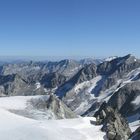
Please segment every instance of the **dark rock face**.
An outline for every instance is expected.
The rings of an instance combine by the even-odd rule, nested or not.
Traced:
[[[20,89],[25,87],[29,84],[18,75],[16,74],[12,74],[14,75],[10,75],[2,76],[1,74],[0,79],[0,91],[2,96],[5,95],[13,95],[17,93]]]
[[[66,85],[68,83],[72,83],[70,84],[74,86],[76,84],[82,83],[82,82],[90,80],[97,76],[96,70],[97,68],[95,64],[91,64],[86,66],[80,70],[78,70],[80,71],[76,74],[68,81],[67,81]],[[64,84],[63,86],[65,86]]]
[[[19,74],[13,74],[11,75],[1,75],[0,78],[0,96],[14,96],[21,95],[19,96],[24,95],[43,95],[45,94],[44,89],[41,85],[40,88],[37,89],[36,84],[33,84],[29,83],[18,75]]]
[[[132,134],[130,138],[132,140],[140,140],[140,127],[133,133]]]
[[[96,70],[97,68],[95,64],[91,64],[89,65],[88,65],[81,69],[74,77],[73,79],[72,77],[72,81],[76,80],[74,81],[77,83],[82,83],[82,82],[90,80],[97,76]]]
[[[45,88],[50,88],[48,89],[55,88],[61,86],[65,81],[66,83],[66,77],[58,73],[49,73],[51,74],[46,74],[42,77],[41,81],[40,81],[42,85],[44,85]]]
[[[140,67],[140,60],[136,59],[135,57],[130,55],[127,55],[123,57],[119,57],[117,58],[112,60],[112,61],[101,63],[97,68],[97,74],[102,75],[106,75],[107,77],[103,84],[101,89],[99,90],[102,91],[103,91],[109,88],[118,82],[117,81],[117,80],[123,78],[123,76],[127,73],[128,73],[133,70]]]
[[[96,71],[96,66],[95,64],[92,64],[88,65],[83,68],[75,75],[69,80],[66,82],[61,86],[60,86],[56,92],[56,96],[57,95],[61,97],[65,96],[67,92],[68,92],[77,84],[79,84],[85,81],[91,80],[92,79],[97,76]]]
[[[123,116],[128,116],[133,114],[134,112],[135,114],[138,109],[138,112],[140,107],[137,106],[135,109],[135,105],[131,103],[133,102],[131,101],[134,101],[139,95],[140,97],[140,81],[135,81],[137,82],[133,82],[129,84],[128,84],[121,88],[115,93],[114,93],[108,102],[109,105],[114,108],[119,110],[121,114],[125,115]]]
[[[129,53],[129,55],[127,55],[123,57],[119,57],[115,59],[114,59],[111,61],[105,62],[99,65],[97,70],[97,74],[98,73],[102,75],[110,75],[114,73],[121,77],[126,72],[128,72],[139,67],[140,65],[140,60],[136,59],[133,55],[132,57]]]
[[[127,122],[118,112],[119,111],[115,110],[109,106],[108,107],[107,103],[103,103],[99,110],[96,112],[94,116],[95,116],[97,121],[96,123],[97,125],[101,125],[101,124],[103,125],[102,130],[103,131],[107,133],[107,138],[110,140],[128,140],[129,136],[130,138],[131,132],[131,131]]]

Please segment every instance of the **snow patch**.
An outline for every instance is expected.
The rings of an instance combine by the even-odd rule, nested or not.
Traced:
[[[104,60],[104,61],[108,61],[109,62],[117,58],[117,56],[111,56],[113,57],[109,57]]]
[[[138,109],[140,106],[140,95],[136,97],[134,101],[130,102],[134,105],[135,109]]]
[[[98,76],[89,81],[86,81],[82,83],[75,86],[74,91],[77,93],[84,89],[85,89],[87,93],[91,93],[94,88],[95,88],[97,84],[102,78],[102,76]]]
[[[37,120],[26,118],[27,117],[17,115],[8,111],[10,109],[22,109],[26,107],[25,102],[29,99],[34,97],[23,97],[24,96],[20,97],[6,97],[0,98],[0,127],[0,139],[5,140],[56,140],[103,140],[105,136],[105,133],[101,132],[101,126],[97,126],[90,124],[90,120],[95,121],[95,118],[83,118],[71,119],[65,120],[67,119],[61,120]],[[39,98],[37,97],[35,97],[35,98]]]
[[[1,97],[0,100],[0,108],[6,109],[6,110],[10,109],[21,110],[26,109],[27,106],[29,101],[32,100],[37,100],[35,99],[40,100],[47,100],[49,96],[47,95],[39,95],[35,96],[19,96],[5,97]]]
[[[129,125],[130,128],[133,133],[139,126],[140,128],[140,119],[139,121],[140,114],[136,114],[136,115],[129,117],[128,120],[130,122]]]
[[[38,81],[36,84],[36,90],[40,88],[41,86],[41,85]]]

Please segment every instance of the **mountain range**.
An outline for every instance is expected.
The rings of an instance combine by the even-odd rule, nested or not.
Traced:
[[[139,132],[140,124],[139,122],[140,118],[140,60],[133,56],[129,54],[122,57],[110,57],[106,59],[84,59],[79,61],[66,59],[56,62],[47,61],[45,62],[36,62],[32,61],[28,62],[10,63],[5,63],[1,64],[0,69],[0,96],[5,98],[13,96],[26,96],[28,97],[37,96],[40,98],[28,100],[27,103],[28,105],[26,109],[10,109],[9,107],[10,112],[31,118],[38,119],[35,114],[30,110],[35,110],[39,112],[41,118],[50,119],[59,119],[78,118],[79,116],[86,117],[96,117],[97,122],[95,123],[98,125],[103,125],[102,131],[106,133],[108,140],[115,140],[140,139],[140,130]]]

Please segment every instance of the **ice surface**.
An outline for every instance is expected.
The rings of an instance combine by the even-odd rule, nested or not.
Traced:
[[[95,121],[95,118],[87,118],[89,117],[83,118],[71,119],[65,120],[67,119],[61,120],[36,120],[27,118],[23,116],[17,115],[8,111],[10,109],[25,109],[27,105],[26,102],[31,99],[34,98],[39,98],[39,96],[35,97],[31,96],[29,97],[19,96],[21,97],[16,96],[18,97],[4,97],[0,98],[0,139],[3,140],[94,140],[103,140],[105,137],[105,133],[104,133],[100,131],[101,127],[101,126],[90,125],[90,120]]]

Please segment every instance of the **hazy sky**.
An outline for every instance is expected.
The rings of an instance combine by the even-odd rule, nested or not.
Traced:
[[[131,53],[137,56],[140,56],[140,0],[0,0],[0,56],[61,56],[67,56],[71,57],[78,56],[89,56],[96,57],[118,55],[124,55],[128,53]]]

